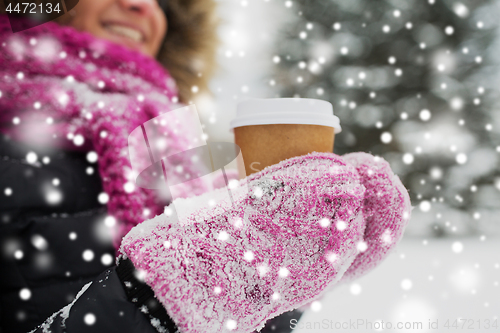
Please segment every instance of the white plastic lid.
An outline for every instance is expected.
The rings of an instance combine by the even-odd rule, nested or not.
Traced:
[[[238,127],[253,125],[278,124],[295,124],[318,125],[332,127],[335,129],[335,135],[341,132],[340,120],[333,112],[333,107],[331,103],[323,100],[304,98],[271,98],[269,99],[249,99],[238,103],[237,108],[237,117],[231,121],[230,126],[231,130]]]

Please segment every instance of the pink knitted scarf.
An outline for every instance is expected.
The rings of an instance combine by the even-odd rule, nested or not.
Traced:
[[[162,212],[164,207],[155,191],[134,187],[136,174],[132,171],[128,155],[127,141],[129,133],[135,128],[148,120],[168,111],[179,107],[175,82],[165,69],[152,58],[83,32],[51,22],[17,33],[12,33],[7,17],[0,14],[0,131],[14,139],[32,145],[70,150],[95,151],[98,156],[98,168],[107,198],[108,213],[117,219],[119,227],[115,231],[115,246],[118,247],[122,236],[135,225]],[[175,151],[189,138],[190,128],[184,128],[181,120],[178,125],[172,126],[167,147]],[[196,187],[186,188],[186,195],[199,194],[206,191],[200,182]]]

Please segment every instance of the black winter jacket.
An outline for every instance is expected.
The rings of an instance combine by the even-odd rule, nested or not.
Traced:
[[[97,171],[97,165],[87,162],[85,153],[58,151],[40,151],[11,140],[6,136],[0,134],[0,332],[7,333],[26,332],[33,329],[53,313],[72,301],[83,285],[92,280],[103,271],[114,264],[114,248],[105,233],[106,228],[102,221],[106,215],[106,207],[98,202],[97,197],[102,191],[101,181]],[[25,159],[30,152],[37,154],[37,162],[30,164]]]
[[[104,222],[107,207],[97,201],[102,188],[96,164],[88,162],[85,153],[61,151],[40,151],[11,140],[0,134],[0,246],[2,250],[0,260],[0,333],[37,332],[69,333],[88,332],[124,333],[129,332],[162,332],[162,327],[168,332],[174,332],[176,328],[164,309],[156,300],[150,288],[134,278],[132,264],[126,260],[117,267],[113,266],[115,253]],[[300,319],[300,311],[292,311],[269,321],[262,332],[290,332],[290,319]],[[26,157],[31,151],[37,155],[37,163],[27,163]]]
[[[85,286],[82,291],[73,302],[52,316],[33,333],[44,333],[48,331],[52,333],[75,333],[94,332],[119,333],[130,332],[153,333],[159,332],[164,333],[171,333],[178,332],[175,324],[169,317],[165,310],[156,299],[151,288],[136,278],[135,269],[129,259],[120,261],[117,266],[107,270],[92,282]],[[291,332],[290,320],[300,318],[301,313],[296,310],[284,314],[268,321],[262,332],[268,333],[273,332],[280,333]]]

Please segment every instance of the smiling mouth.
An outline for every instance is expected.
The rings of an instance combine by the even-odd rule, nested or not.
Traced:
[[[113,34],[123,37],[127,38],[135,42],[140,43],[144,41],[144,36],[142,32],[133,28],[127,26],[116,24],[104,24],[105,29]]]

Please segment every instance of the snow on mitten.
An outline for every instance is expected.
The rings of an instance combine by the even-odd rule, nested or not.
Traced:
[[[191,200],[192,213],[185,220],[176,221],[165,213],[135,226],[123,239],[121,250],[132,262],[182,333],[217,332],[249,332],[263,327],[267,319],[299,307],[320,296],[322,292],[341,278],[358,253],[357,243],[361,241],[365,227],[362,207],[365,189],[355,168],[345,163],[341,157],[331,153],[313,153],[280,162],[242,180],[232,192],[234,202],[220,201],[215,205],[206,204],[209,200],[221,196],[226,189],[220,189],[192,198],[174,200]]]
[[[392,171],[388,162],[382,158],[361,152],[347,154],[342,156],[343,160],[356,168],[366,189],[363,207],[363,212],[365,216],[366,228],[363,237],[363,241],[360,245],[360,252],[341,280],[350,281],[366,273],[378,265],[381,261],[385,259],[402,237],[405,228],[410,218],[411,210],[410,196],[398,177]]]

